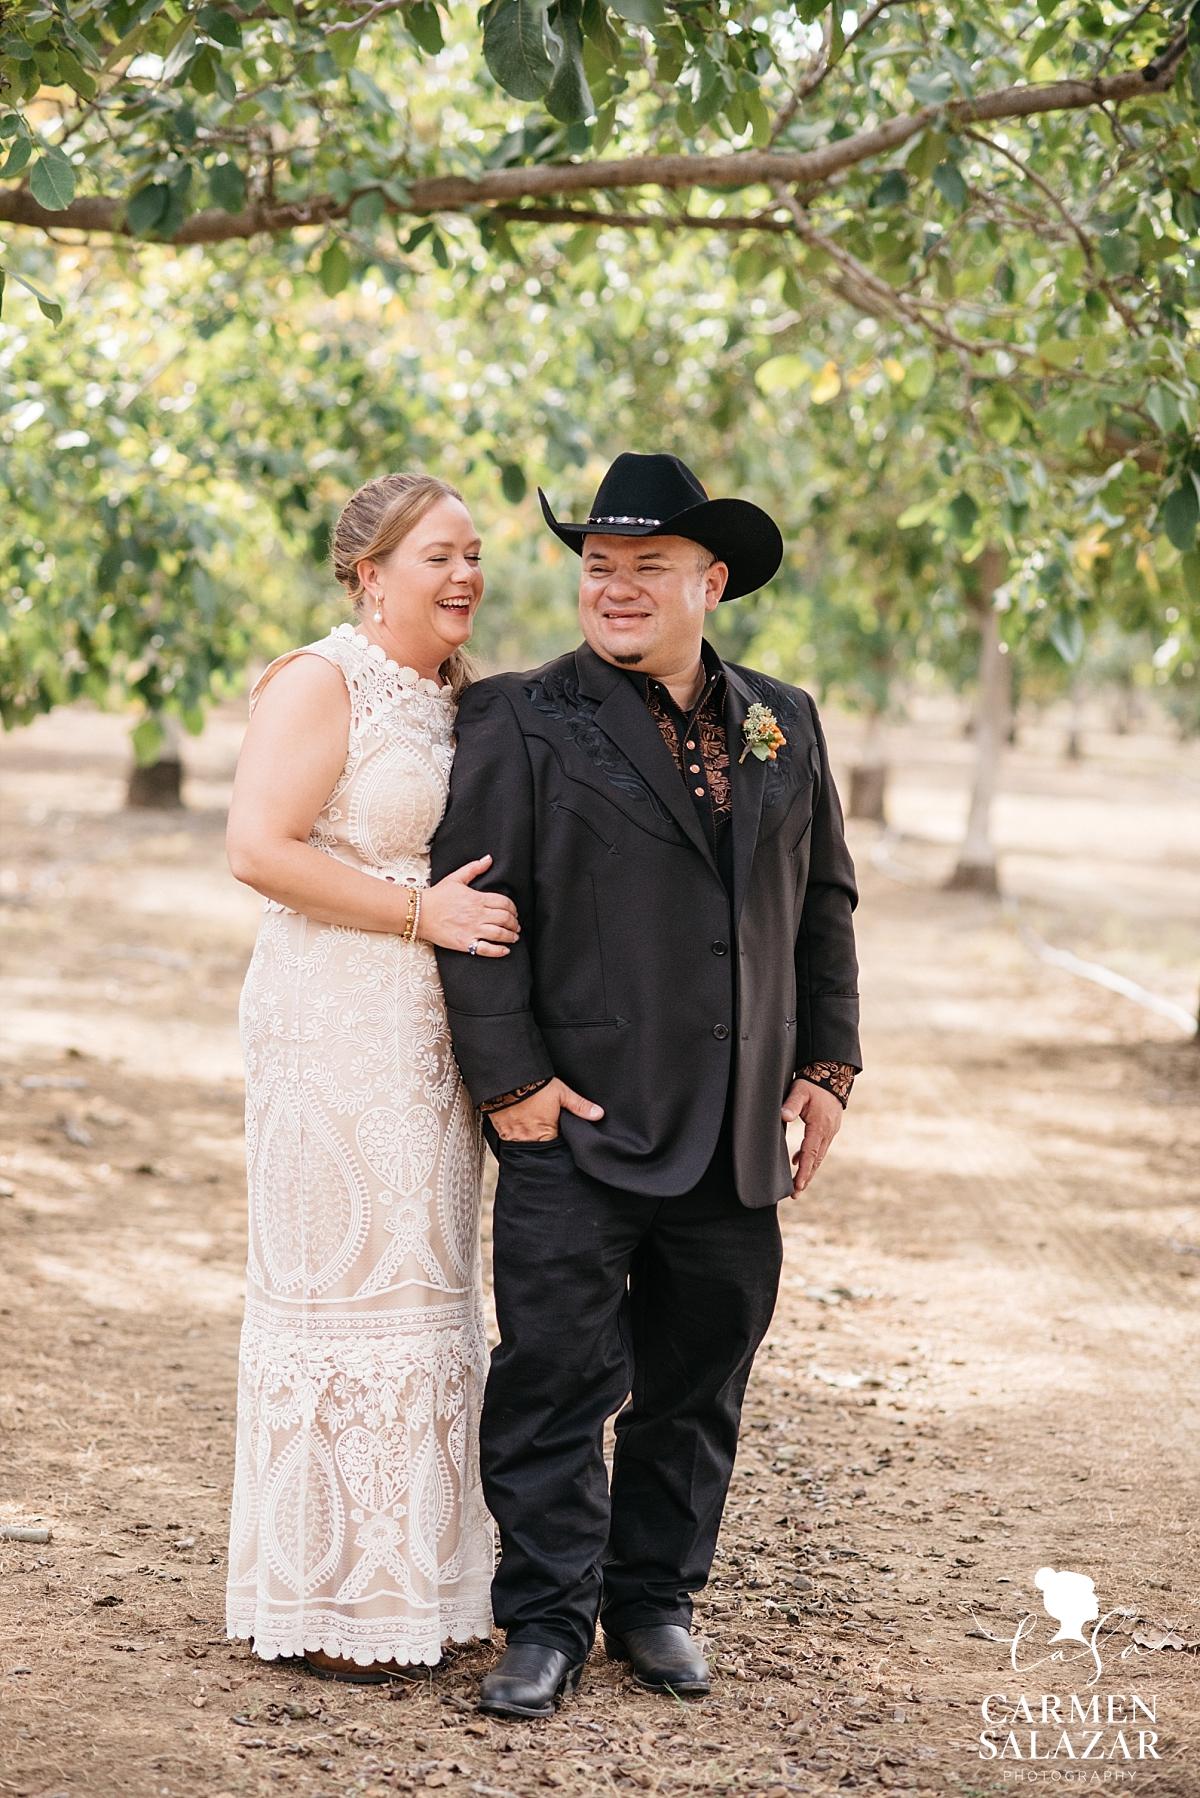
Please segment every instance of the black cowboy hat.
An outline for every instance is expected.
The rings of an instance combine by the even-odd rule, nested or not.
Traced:
[[[736,498],[709,500],[701,483],[682,461],[673,455],[621,453],[600,484],[588,519],[582,523],[556,521],[543,491],[538,490],[544,518],[556,536],[579,555],[588,534],[640,537],[675,535],[697,542],[728,566],[730,576],[722,599],[736,599],[764,585],[777,573],[785,549],[780,531],[768,514],[752,503]]]

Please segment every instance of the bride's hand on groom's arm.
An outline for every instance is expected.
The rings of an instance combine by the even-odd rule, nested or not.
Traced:
[[[555,1140],[559,1134],[559,1114],[566,1109],[589,1122],[595,1122],[604,1116],[602,1108],[577,1094],[558,1078],[554,1078],[526,1099],[489,1114],[489,1121],[503,1141],[542,1142]]]
[[[486,855],[458,868],[422,893],[418,936],[440,947],[469,952],[474,944],[477,956],[491,958],[507,956],[521,933],[515,903],[503,893],[475,890],[470,884],[491,866],[492,856]]]

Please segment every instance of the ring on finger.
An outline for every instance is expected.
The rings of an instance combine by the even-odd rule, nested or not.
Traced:
[[[468,953],[473,956],[477,954],[479,949],[479,944],[478,940],[473,940],[468,946]]]

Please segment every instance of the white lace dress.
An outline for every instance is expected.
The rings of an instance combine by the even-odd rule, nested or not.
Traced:
[[[268,902],[242,995],[250,1233],[247,1310],[242,1335],[227,1626],[266,1659],[318,1650],[358,1662],[436,1663],[443,1643],[489,1635],[493,1537],[478,1481],[477,1426],[487,1363],[479,1248],[480,1139],[478,1123],[454,1062],[433,949],[392,935],[324,925]],[[343,672],[352,702],[346,765],[308,840],[322,851],[381,879],[425,886],[429,878],[429,843],[445,808],[455,709],[446,691],[389,661],[347,624],[300,653],[322,655]],[[288,660],[285,655],[262,675],[250,703]]]

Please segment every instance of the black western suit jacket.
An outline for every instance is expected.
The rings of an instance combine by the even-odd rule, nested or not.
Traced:
[[[477,1104],[553,1074],[605,1109],[599,1124],[562,1113],[560,1127],[579,1167],[603,1183],[649,1195],[679,1195],[697,1183],[713,1155],[732,1081],[734,1155],[738,1196],[748,1208],[773,1205],[792,1190],[781,1105],[796,1071],[819,1059],[859,1066],[857,970],[851,923],[857,890],[816,708],[807,693],[727,663],[726,723],[731,759],[734,892],[727,894],[682,776],[639,692],[623,672],[583,646],[531,673],[491,676],[470,687],[461,701],[448,807],[433,844],[433,880],[485,852],[495,859],[478,886],[503,890],[517,905],[523,931],[509,958],[437,950],[455,1052],[469,1093]],[[747,711],[756,700],[771,708],[787,740],[774,761],[739,760]]]

